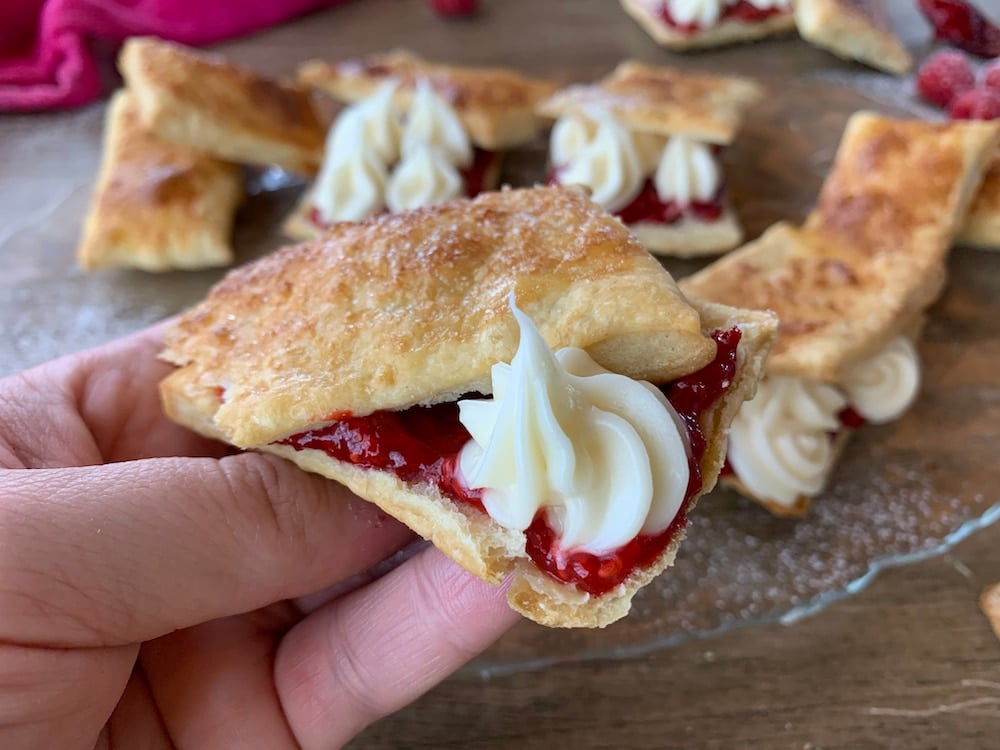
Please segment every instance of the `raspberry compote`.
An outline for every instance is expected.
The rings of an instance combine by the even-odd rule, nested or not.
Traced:
[[[741,332],[736,328],[712,333],[718,347],[714,360],[697,372],[660,387],[684,423],[690,448],[688,487],[679,512],[667,529],[657,535],[640,535],[621,548],[602,555],[562,549],[543,509],[526,531],[526,552],[536,565],[557,580],[571,584],[592,595],[602,595],[622,583],[635,569],[652,565],[686,524],[686,512],[691,500],[702,492],[701,462],[708,444],[701,427],[701,416],[717,402],[733,381]],[[470,437],[458,418],[458,403],[450,402],[427,407],[414,407],[399,411],[380,411],[360,418],[347,414],[332,415],[328,425],[278,441],[297,450],[318,449],[338,460],[366,468],[390,471],[409,484],[430,483],[451,499],[474,507],[483,512],[482,491],[465,488],[456,475],[458,454]]]
[[[760,23],[774,16],[790,12],[786,9],[778,8],[761,9],[746,0],[742,0],[738,3],[725,7],[719,19],[719,24],[728,21],[736,21],[748,24]],[[668,5],[665,1],[661,7],[658,15],[665,24],[685,34],[693,34],[704,29],[697,24],[683,24],[676,21],[670,12]]]

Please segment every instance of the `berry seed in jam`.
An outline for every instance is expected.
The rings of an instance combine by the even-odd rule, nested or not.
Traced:
[[[708,445],[699,418],[715,404],[732,383],[736,371],[737,349],[742,332],[736,328],[712,333],[718,347],[714,360],[697,372],[660,387],[686,426],[689,446],[689,481],[682,507],[667,529],[656,535],[640,535],[621,548],[605,555],[560,550],[555,532],[549,526],[544,510],[538,513],[526,532],[526,552],[536,565],[557,580],[571,584],[592,595],[603,595],[623,582],[635,569],[649,566],[656,561],[686,523],[686,512],[691,500],[702,492],[701,460]],[[280,443],[297,449],[318,449],[336,459],[367,468],[389,471],[408,483],[432,483],[447,497],[483,511],[482,491],[465,488],[456,477],[457,454],[471,437],[459,420],[456,401],[426,407],[414,407],[400,411],[381,411],[362,417],[331,415],[329,425],[284,439]]]

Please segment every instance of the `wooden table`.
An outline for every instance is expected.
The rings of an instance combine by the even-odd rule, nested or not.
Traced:
[[[705,748],[984,748],[1000,746],[1000,646],[975,603],[981,587],[1000,578],[1000,528],[979,532],[947,554],[884,573],[864,591],[794,625],[748,628],[710,640],[693,641],[637,659],[575,662],[483,680],[473,675],[457,675],[410,707],[371,728],[357,740],[356,747]],[[484,0],[485,11],[474,21],[442,21],[417,0],[369,0],[353,3],[221,48],[235,60],[264,71],[286,74],[308,56],[337,58],[405,45],[436,59],[472,63],[508,64],[566,81],[598,76],[625,57],[759,75],[796,103],[794,123],[778,110],[767,111],[735,150],[733,184],[751,237],[779,218],[799,219],[811,203],[855,94],[838,101],[810,96],[816,81],[848,81],[875,105],[914,107],[907,84],[842,63],[794,38],[678,59],[658,48],[609,0]],[[218,274],[84,277],[74,267],[72,252],[98,159],[102,104],[68,114],[0,118],[0,253],[7,275],[0,289],[0,372],[11,372],[54,355],[89,345],[156,319],[198,299]],[[237,242],[256,244],[276,224],[281,206],[259,204],[241,215]],[[907,2],[893,2],[895,22],[919,59],[927,50],[927,31]],[[507,177],[540,174],[543,142],[513,158]],[[769,167],[766,181],[738,167],[750,158]],[[799,144],[788,151],[772,137],[775,124],[788,126],[781,136]],[[981,489],[998,497],[996,486]]]

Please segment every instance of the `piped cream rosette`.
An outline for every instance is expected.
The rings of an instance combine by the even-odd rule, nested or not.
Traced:
[[[646,0],[650,9],[657,13],[662,7],[666,9],[674,23],[681,26],[693,26],[704,29],[713,27],[719,24],[728,8],[738,4],[743,0]],[[791,0],[746,0],[749,4],[759,10],[791,10]]]
[[[419,80],[416,86],[408,112],[404,114],[393,105],[397,84],[388,81],[371,96],[343,110],[329,131],[324,162],[312,191],[312,200],[322,222],[360,221],[382,210],[399,211],[442,202],[465,194],[465,182],[460,171],[470,166],[474,156],[472,144],[456,112],[425,80]]]
[[[611,212],[621,211],[634,201],[647,181],[652,178],[658,197],[665,203],[673,202],[683,209],[695,202],[708,202],[716,197],[722,183],[722,171],[711,145],[680,135],[666,137],[632,130],[607,111],[592,106],[584,114],[565,115],[555,123],[551,136],[551,160],[561,184],[580,184],[590,188],[593,200]]]
[[[868,421],[879,425],[900,417],[914,401],[920,387],[920,363],[915,347],[907,336],[899,336],[878,354],[854,365],[838,386],[790,377],[770,376],[761,381],[754,399],[744,404],[732,425],[729,437],[728,460],[738,480],[757,498],[785,508],[794,508],[801,497],[815,495],[821,490],[836,458],[834,437],[843,427],[838,416],[848,405]]]

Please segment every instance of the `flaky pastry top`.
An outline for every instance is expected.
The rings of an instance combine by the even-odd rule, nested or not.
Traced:
[[[332,63],[320,60],[309,61],[300,66],[297,77],[302,83],[316,88],[343,102],[355,102],[370,96],[388,79],[400,83],[395,97],[398,106],[407,107],[418,80],[425,80],[455,109],[473,142],[483,148],[493,150],[508,148],[530,140],[544,124],[535,114],[536,104],[555,90],[555,85],[547,81],[529,78],[512,70],[502,68],[468,67],[441,64],[430,62],[406,50],[395,51]]]
[[[241,447],[263,445],[349,412],[356,415],[454,399],[470,390],[488,393],[491,365],[512,359],[519,338],[507,301],[511,292],[552,347],[580,346],[608,369],[661,383],[697,370],[713,358],[715,345],[701,330],[700,317],[680,293],[671,277],[618,222],[574,188],[541,187],[497,192],[399,214],[381,215],[360,224],[336,223],[324,239],[286,248],[229,274],[200,305],[187,313],[167,332],[164,358],[183,368],[173,376],[184,383],[186,402],[215,410],[212,418],[221,436]]]
[[[618,65],[612,73],[597,83],[590,85],[574,85],[561,90],[538,105],[538,112],[552,119],[571,114],[585,114],[589,108],[596,107],[610,111],[631,129],[665,135],[686,135],[705,142],[727,144],[733,141],[749,108],[763,97],[763,89],[755,82],[742,78],[690,73],[670,68],[649,66],[635,61],[627,61]]]

